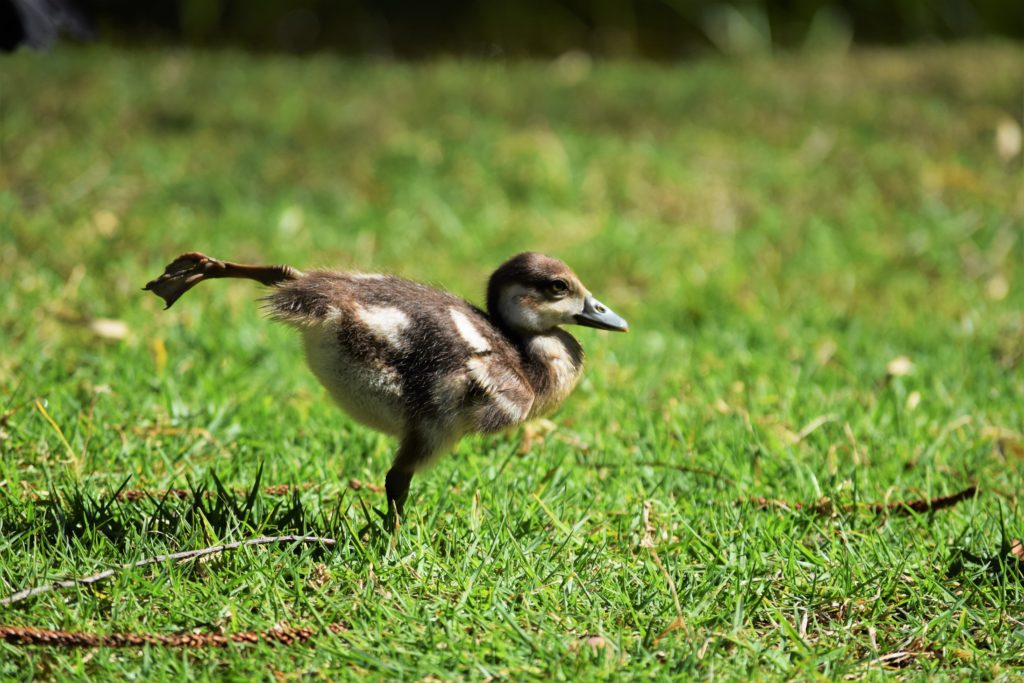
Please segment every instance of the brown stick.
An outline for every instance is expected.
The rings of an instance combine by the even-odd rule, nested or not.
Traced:
[[[192,491],[178,488],[171,488],[167,489],[127,489],[117,492],[116,499],[120,501],[133,502],[144,500],[148,498],[170,498],[183,500],[190,498],[194,495]],[[318,484],[307,482],[299,484],[280,484],[263,487],[261,491],[264,495],[273,496],[284,496],[296,491],[310,490]],[[246,489],[233,489],[233,493],[239,496],[247,496],[250,492]],[[214,491],[205,491],[204,496],[213,497],[218,494]]]
[[[885,503],[864,504],[864,507],[874,512],[888,512],[892,514],[908,515],[912,512],[926,512],[935,511],[950,507],[964,500],[974,497],[978,491],[977,486],[973,485],[957,493],[948,496],[907,501],[900,501]]]
[[[101,634],[0,625],[0,640],[17,645],[39,645],[63,647],[137,647],[145,645],[156,645],[168,647],[224,647],[231,643],[260,643],[287,645],[304,643],[320,633],[338,634],[347,630],[347,626],[339,621],[327,625],[320,631],[307,627],[294,627],[282,626],[260,631],[250,631],[227,634],[203,633],[158,634],[154,633],[121,633]]]
[[[750,502],[761,508],[779,508],[789,510],[808,509],[818,514],[829,514],[837,510],[850,511],[862,509],[877,513],[885,512],[890,514],[903,516],[915,513],[936,511],[950,507],[962,501],[976,496],[978,492],[977,486],[973,485],[952,495],[927,499],[921,499],[906,501],[897,501],[885,503],[866,503],[850,504],[839,507],[834,505],[827,497],[810,504],[798,503],[789,503],[785,501],[760,497],[738,500],[737,504]]]
[[[269,286],[303,277],[303,272],[286,265],[260,266],[233,263],[212,258],[198,252],[188,252],[178,257],[165,267],[164,273],[144,286],[144,290],[153,292],[166,301],[166,308],[170,308],[183,294],[200,282],[206,279],[227,278],[251,279]]]
[[[119,571],[164,562],[198,558],[244,547],[280,543],[319,543],[330,546],[336,544],[336,540],[328,537],[289,535],[284,536],[262,537],[199,549],[155,556],[132,563],[128,563],[89,576],[59,581],[16,592],[0,600],[0,606],[8,606],[32,597],[59,589],[81,585],[90,585],[114,576]]]

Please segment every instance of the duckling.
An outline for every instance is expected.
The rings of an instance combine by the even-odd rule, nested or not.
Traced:
[[[296,328],[301,334],[309,367],[337,404],[358,422],[399,438],[399,448],[385,479],[389,523],[402,516],[412,477],[454,446],[466,433],[496,433],[555,410],[575,388],[583,370],[583,347],[561,326],[570,324],[627,332],[627,322],[595,298],[566,263],[538,253],[523,252],[507,260],[489,277],[485,311],[448,292],[390,275],[314,270],[303,272],[286,265],[258,266],[231,263],[193,252],[181,255],[144,288],[163,298],[168,309],[187,291],[204,279],[239,278],[255,280],[273,288],[263,300],[270,317]]]

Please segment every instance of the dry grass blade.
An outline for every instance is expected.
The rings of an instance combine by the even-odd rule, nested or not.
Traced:
[[[870,662],[868,666],[881,666],[892,669],[900,669],[905,668],[914,662],[919,658],[929,658],[934,657],[934,653],[926,651],[908,650],[900,650],[883,655]]]
[[[673,469],[680,472],[696,474],[710,477],[728,484],[736,484],[734,480],[718,472],[709,469],[662,461],[637,461],[634,465],[645,467]],[[600,466],[617,466],[609,463]]]
[[[655,645],[665,636],[669,633],[685,626],[679,597],[674,581],[664,565],[657,551],[657,545],[655,539],[655,531],[650,518],[653,501],[645,500],[643,506],[642,516],[644,531],[644,535],[641,541],[641,546],[649,550],[655,563],[665,577],[673,599],[676,617],[654,640]]]
[[[42,415],[57,435],[68,454],[71,462],[77,469],[81,460],[77,453],[76,453],[67,439],[63,431],[54,419],[50,416],[41,400],[36,400],[35,405],[37,409]]]

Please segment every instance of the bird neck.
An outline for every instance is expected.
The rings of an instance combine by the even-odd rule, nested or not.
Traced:
[[[535,395],[534,404],[530,416],[535,417],[550,413],[559,406],[575,387],[582,373],[584,356],[582,348],[576,339],[569,333],[559,328],[555,328],[549,332],[520,337],[519,346],[524,363],[524,368]]]

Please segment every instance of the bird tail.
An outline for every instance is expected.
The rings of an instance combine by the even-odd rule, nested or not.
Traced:
[[[151,291],[165,301],[166,308],[170,308],[183,294],[203,280],[219,278],[235,278],[255,280],[265,285],[272,286],[286,281],[299,279],[305,276],[301,271],[286,265],[260,266],[240,264],[218,260],[197,252],[191,252],[183,254],[167,265],[163,273],[157,278],[147,283],[143,290]]]
[[[314,270],[307,273],[300,279],[284,283],[280,286],[276,287],[263,299],[265,312],[274,320],[301,328],[316,326],[339,315],[338,302],[350,301],[353,295],[343,274],[325,270]]]

